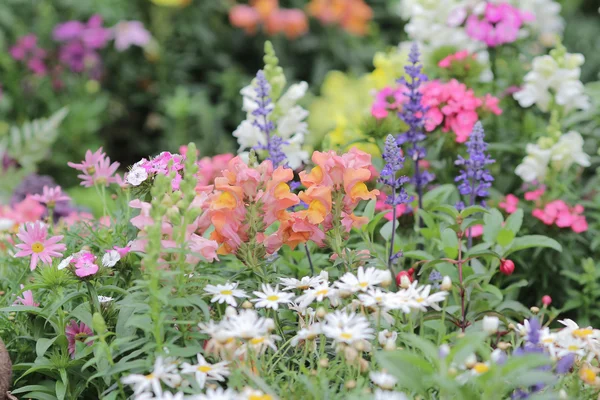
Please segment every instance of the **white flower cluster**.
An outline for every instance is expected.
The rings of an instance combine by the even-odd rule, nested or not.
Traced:
[[[574,164],[584,167],[590,166],[590,156],[583,151],[583,138],[577,131],[571,131],[562,135],[555,144],[548,148],[543,148],[538,144],[528,144],[526,148],[527,155],[520,164],[516,168],[514,172],[526,182],[532,182],[534,181],[543,182],[547,175],[550,167],[557,171],[565,171]]]
[[[577,323],[569,319],[557,321],[566,327],[556,332],[551,332],[549,328],[543,328],[539,330],[540,342],[548,351],[552,358],[559,359],[570,354],[574,355],[579,359],[585,359],[588,363],[592,358],[600,356],[600,330],[591,327],[583,328],[579,327]],[[517,324],[517,331],[528,340],[527,335],[530,330],[529,321],[525,320],[523,325]]]
[[[290,168],[297,169],[308,161],[308,152],[302,149],[305,137],[308,133],[308,125],[305,120],[310,113],[296,103],[305,96],[309,85],[305,82],[292,84],[287,91],[273,104],[275,120],[273,121],[277,135],[281,137],[285,143],[282,148]],[[258,145],[265,145],[268,137],[253,123],[256,118],[252,113],[258,108],[255,88],[254,83],[245,87],[240,92],[243,97],[243,109],[247,114],[246,118],[233,133],[237,140],[240,147],[238,151],[242,157],[248,157],[249,150]]]
[[[553,0],[513,0],[513,5],[517,6],[522,10],[530,13],[535,16],[534,20],[528,23],[528,26],[535,31],[538,35],[540,43],[547,47],[555,46],[557,38],[561,36],[564,29],[564,20],[561,15],[561,4]]]
[[[566,112],[576,109],[584,110],[590,108],[590,100],[584,92],[584,86],[580,80],[581,68],[585,60],[583,54],[575,54],[565,53],[561,56],[542,55],[533,59],[532,70],[525,75],[523,89],[513,95],[522,107],[529,107],[536,104],[539,109],[548,112],[553,101],[558,105],[563,107]]]

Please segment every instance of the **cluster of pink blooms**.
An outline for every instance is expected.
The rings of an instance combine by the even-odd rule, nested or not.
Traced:
[[[52,38],[60,44],[57,50],[46,50],[37,46],[38,37],[34,34],[29,34],[20,38],[9,51],[13,59],[23,62],[32,73],[39,76],[44,76],[51,70],[53,86],[56,90],[62,88],[63,82],[59,77],[65,67],[76,73],[86,72],[94,79],[100,78],[102,62],[99,51],[105,47],[112,38],[115,42],[115,47],[119,52],[133,45],[144,47],[153,39],[140,21],[121,21],[113,28],[104,27],[102,17],[98,15],[92,15],[86,23],[75,20],[68,21],[57,25],[53,30]],[[58,54],[58,60],[54,60],[49,55]]]
[[[161,152],[159,155],[148,160],[144,158],[138,162],[133,166],[131,171],[126,178],[129,183],[135,185],[135,181],[132,180],[132,174],[135,174],[138,170],[143,169],[146,177],[158,174],[163,175],[169,175],[175,171],[175,175],[171,182],[173,190],[178,190],[182,178],[182,171],[184,167],[185,157],[179,154],[167,152]]]
[[[46,210],[44,206],[30,196],[28,196],[22,201],[11,206],[4,205],[0,206],[0,221],[3,229],[17,229],[21,225],[28,222],[34,222],[40,220],[44,214]]]
[[[199,168],[197,176],[198,180],[198,186],[206,186],[214,183],[214,179],[221,174],[222,171],[227,168],[229,161],[233,159],[234,155],[230,153],[225,153],[227,154],[222,154],[211,157],[204,157],[199,160],[198,163]]]
[[[115,177],[115,173],[120,164],[117,162],[111,164],[110,159],[103,151],[101,146],[96,152],[92,153],[91,150],[87,150],[84,160],[80,163],[69,162],[68,165],[73,168],[82,172],[78,177],[82,180],[81,185],[87,187],[91,187],[96,185],[103,186],[108,186],[112,183],[120,183],[121,179],[117,174]]]
[[[47,51],[37,46],[37,36],[33,34],[29,34],[20,38],[14,46],[9,51],[13,59],[25,63],[29,70],[36,75],[41,76],[45,75],[47,72],[47,68],[44,60],[47,55]]]
[[[395,87],[385,87],[376,93],[374,101],[372,105],[371,112],[372,116],[378,119],[387,118],[390,112],[401,112],[403,104],[407,103],[407,98],[404,94],[406,89],[402,84]]]
[[[462,143],[466,141],[479,117],[478,112],[490,112],[496,115],[502,115],[502,110],[498,107],[499,99],[489,94],[481,98],[476,97],[472,89],[452,78],[452,80],[446,83],[436,80],[425,83],[422,87],[422,103],[427,109],[425,117],[425,129],[430,132],[441,126],[444,132],[453,131],[456,135],[456,141]]]
[[[516,41],[519,35],[519,31],[523,24],[534,20],[534,15],[530,13],[522,11],[506,2],[499,3],[487,2],[483,16],[473,14],[468,17],[466,24],[466,31],[469,36],[477,40],[485,43],[489,47],[494,47]]]
[[[461,62],[467,60],[474,60],[476,55],[469,53],[469,50],[462,50],[455,53],[449,55],[444,58],[438,62],[438,67],[446,69],[451,68],[453,64],[457,62]]]
[[[585,216],[583,215],[584,207],[578,204],[573,207],[571,207],[561,200],[555,200],[548,203],[542,208],[537,208],[532,211],[532,215],[540,220],[547,225],[555,225],[561,228],[571,228],[573,232],[580,233],[587,231],[588,225]]]
[[[538,208],[536,208],[532,211],[532,215],[547,225],[555,225],[561,228],[571,228],[574,232],[579,233],[587,231],[588,227],[587,221],[583,213],[585,208],[578,204],[573,207],[571,207],[562,200],[554,200],[544,204],[538,204]],[[513,194],[509,194],[499,203],[499,207],[503,209],[510,214],[514,213],[518,208],[519,198]],[[536,189],[525,193],[524,198],[529,201],[536,201],[540,199],[545,192],[545,186],[541,186]]]

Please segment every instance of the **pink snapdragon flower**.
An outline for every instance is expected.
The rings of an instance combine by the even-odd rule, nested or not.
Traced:
[[[518,197],[512,194],[507,194],[509,195],[506,195],[505,199],[499,203],[499,207],[503,209],[508,213],[511,214],[517,211],[518,207],[519,200]]]
[[[518,39],[519,31],[523,24],[534,20],[533,14],[519,10],[508,3],[497,3],[487,2],[482,18],[475,14],[469,16],[466,23],[466,31],[469,36],[484,43],[489,47],[495,47],[503,44],[512,43]]]
[[[75,358],[76,348],[76,342],[85,343],[88,337],[93,336],[93,332],[87,325],[82,322],[78,324],[75,320],[71,320],[67,326],[65,330],[65,334],[67,338],[68,342],[68,347],[69,353],[72,358]],[[90,347],[94,342],[89,342],[85,344]]]
[[[30,197],[35,200],[41,203],[45,204],[50,208],[54,208],[57,202],[70,201],[71,199],[69,196],[63,193],[60,186],[53,187],[49,187],[45,185],[43,188],[43,192],[40,196],[40,194],[31,195]]]
[[[387,117],[390,112],[400,112],[403,104],[407,102],[407,98],[404,94],[406,88],[403,86],[398,86],[396,87],[385,87],[376,93],[374,101],[371,108],[371,115],[377,119],[382,119]]]
[[[107,186],[118,181],[114,175],[120,164],[117,162],[111,164],[110,159],[102,150],[101,146],[97,151],[93,153],[89,150],[85,153],[85,159],[79,164],[68,161],[68,166],[84,173],[77,176],[82,180],[81,185],[87,187],[91,187],[97,184]]]
[[[456,134],[456,141],[462,143],[467,140],[475,124],[479,118],[478,112],[485,111],[489,111],[497,115],[501,114],[502,110],[498,108],[498,101],[495,97],[488,95],[482,99],[475,96],[473,89],[468,89],[466,85],[454,79],[446,83],[435,80],[425,83],[422,87],[422,104],[427,108],[426,115],[425,128],[429,133],[442,125],[442,131],[447,132],[451,130]]]
[[[31,256],[30,267],[31,271],[35,269],[38,261],[40,260],[45,264],[52,264],[52,258],[61,257],[63,254],[59,252],[66,250],[66,245],[57,242],[63,239],[63,235],[53,236],[48,239],[48,226],[39,221],[34,223],[27,223],[21,227],[17,236],[23,243],[15,245],[21,250],[15,254],[15,257],[24,257]]]
[[[113,34],[115,42],[115,48],[119,51],[123,51],[132,46],[144,47],[151,41],[152,37],[149,31],[145,29],[143,23],[139,21],[120,21],[113,29]]]
[[[583,214],[584,210],[583,206],[577,205],[573,207],[569,207],[563,200],[555,200],[546,204],[543,209],[539,208],[532,211],[532,215],[540,220],[547,225],[555,225],[561,228],[571,228],[574,232],[579,233],[587,231],[588,227],[587,220]]]
[[[17,297],[13,305],[19,305],[34,307],[39,307],[39,303],[35,302],[33,297],[33,293],[31,290],[27,290],[22,293],[22,297]],[[21,284],[20,286],[22,290],[25,286]]]

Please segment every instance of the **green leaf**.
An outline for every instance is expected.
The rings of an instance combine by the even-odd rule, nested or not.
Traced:
[[[449,199],[452,194],[456,193],[456,189],[455,185],[451,184],[444,184],[433,189],[424,194],[423,199],[424,208],[428,209],[434,204],[438,204],[445,203]]]
[[[491,209],[490,212],[484,215],[484,226],[483,239],[485,242],[494,243],[498,234],[502,227],[503,218],[501,213],[496,209]]]
[[[410,258],[420,260],[434,260],[435,258],[434,256],[424,251],[420,250],[414,250],[412,251],[408,251],[403,253],[404,258]]]
[[[441,237],[442,241],[443,247],[444,252],[448,258],[455,259],[458,254],[458,244],[459,246],[458,239],[456,233],[452,229],[446,228],[442,233]]]
[[[474,205],[475,206],[471,206],[467,207],[460,212],[460,215],[464,218],[465,218],[473,214],[481,212],[482,213],[489,213],[489,210],[485,208],[480,206]]]
[[[56,381],[56,386],[55,391],[56,389],[56,395],[58,400],[64,400],[66,395],[66,388],[65,384],[61,381]]]
[[[36,344],[36,355],[39,357],[43,357],[48,349],[54,342],[57,338],[58,337],[55,337],[51,339],[45,338],[39,338]]]
[[[482,288],[485,292],[493,294],[499,301],[502,301],[503,297],[504,297],[500,289],[493,285],[491,285],[487,284],[489,285],[484,285]]]
[[[506,254],[506,256],[520,250],[537,247],[546,248],[550,248],[562,253],[562,247],[557,241],[546,236],[540,235],[528,235],[517,238],[514,242],[512,246]]]
[[[394,227],[397,231],[398,225],[399,224],[394,224],[394,221],[388,221],[387,223],[383,225],[380,231],[381,236],[387,241],[390,241],[393,233],[392,232],[392,225],[396,225]]]
[[[519,231],[522,225],[523,219],[523,211],[522,209],[518,209],[513,213],[506,219],[505,228],[510,230],[511,231],[516,235]]]
[[[373,199],[366,204],[363,214],[363,216],[369,218],[367,219],[372,220],[375,214],[375,209],[376,201],[377,200]]]
[[[496,240],[499,245],[503,247],[507,247],[511,244],[515,237],[515,233],[512,231],[506,228],[502,228],[498,234]]]
[[[439,205],[431,209],[430,211],[434,211],[432,212],[438,211],[442,212],[450,216],[454,219],[456,219],[456,218],[459,214],[456,208],[452,206],[444,204],[443,205]]]

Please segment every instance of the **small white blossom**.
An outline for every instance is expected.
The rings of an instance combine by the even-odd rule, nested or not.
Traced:
[[[102,260],[102,265],[105,267],[112,267],[116,265],[121,258],[119,253],[115,250],[109,250],[103,255]]]
[[[215,285],[208,285],[204,288],[205,292],[213,295],[211,301],[212,303],[217,302],[220,304],[226,303],[234,307],[237,306],[237,302],[235,298],[243,298],[248,297],[243,290],[237,288],[240,283],[229,283],[229,282],[222,285],[221,284]]]
[[[277,286],[273,289],[270,285],[266,284],[262,284],[262,292],[256,291],[253,292],[258,298],[250,300],[256,303],[255,306],[258,308],[270,308],[276,310],[279,308],[279,304],[286,304],[292,302],[293,294],[285,292],[281,292]]]
[[[134,165],[130,171],[126,175],[126,182],[133,186],[138,186],[148,178],[148,174],[145,168],[137,165]]]

